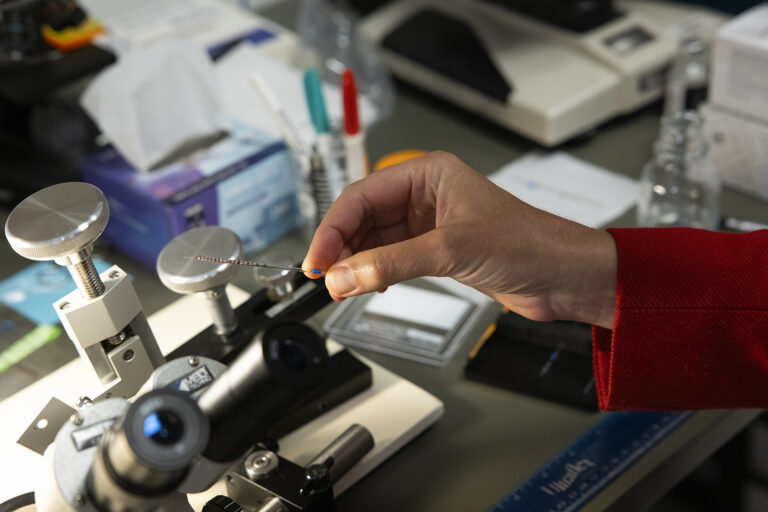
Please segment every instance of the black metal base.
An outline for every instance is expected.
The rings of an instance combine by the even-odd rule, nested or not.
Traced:
[[[332,301],[322,279],[310,280],[302,275],[296,275],[295,290],[306,284],[315,285],[310,291],[286,305],[278,314],[271,318],[265,313],[276,304],[267,298],[266,290],[261,290],[234,310],[240,327],[228,336],[217,335],[212,326],[201,332],[169,354],[168,360],[194,355],[208,357],[229,365],[257,335],[272,322],[291,320],[303,321]],[[329,357],[324,383],[308,393],[290,414],[280,419],[270,431],[268,439],[258,441],[267,442],[278,439],[370,387],[372,383],[371,369],[345,349]]]

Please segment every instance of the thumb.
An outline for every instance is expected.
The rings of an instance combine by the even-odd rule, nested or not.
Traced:
[[[389,245],[382,246],[355,254],[333,265],[326,274],[325,283],[330,293],[337,297],[349,297],[380,290],[397,283],[426,275],[441,275],[439,260],[441,249],[437,231],[433,230],[417,237]]]

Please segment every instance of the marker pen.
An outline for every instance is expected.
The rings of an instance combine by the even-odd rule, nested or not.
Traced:
[[[365,149],[365,139],[363,130],[360,128],[357,91],[354,75],[352,71],[348,69],[342,74],[342,89],[344,120],[344,143],[346,155],[346,164],[350,182],[360,180],[369,174],[368,167],[368,158]]]
[[[325,164],[325,169],[328,179],[328,183],[333,200],[339,196],[346,184],[343,178],[343,173],[332,151],[332,142],[330,128],[320,79],[316,70],[310,68],[305,71],[304,80],[305,93],[311,121],[317,134],[317,146]]]

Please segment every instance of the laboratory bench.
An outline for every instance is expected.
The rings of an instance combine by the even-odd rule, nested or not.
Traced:
[[[463,371],[468,353],[500,308],[490,307],[485,323],[464,339],[458,353],[446,367],[436,367],[361,349],[359,353],[433,394],[444,403],[445,411],[442,418],[337,499],[338,512],[418,511],[423,512],[476,511],[487,510],[606,415],[560,405],[465,379]],[[402,149],[443,150],[453,152],[471,167],[486,175],[530,150],[539,148],[535,144],[402,83],[396,83],[397,99],[392,115],[367,131],[367,145],[372,163],[385,154]],[[697,413],[613,482],[581,510],[644,510],[755,418],[759,411],[713,411]],[[640,111],[609,122],[586,135],[558,148],[586,161],[627,176],[638,177],[642,166],[652,155],[651,145],[658,132],[659,105],[652,105]],[[100,241],[94,254],[125,269],[131,276],[148,316],[181,297],[162,286],[156,274]],[[764,202],[725,188],[722,195],[722,214],[768,224],[768,210]],[[306,228],[296,231],[267,250],[293,254],[300,260],[308,245],[312,231]],[[30,264],[4,243],[0,244],[3,278]],[[290,25],[298,2],[286,2],[263,11],[267,16]],[[250,293],[259,288],[247,267],[231,282]],[[64,362],[77,354],[64,335],[52,359]],[[0,390],[24,385],[25,375],[0,374]],[[634,226],[634,209],[611,224],[620,227]],[[311,321],[318,328],[336,305],[332,303]],[[0,215],[0,221],[7,219],[7,210]]]

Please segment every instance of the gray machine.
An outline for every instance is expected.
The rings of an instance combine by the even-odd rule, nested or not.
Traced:
[[[404,80],[546,146],[554,146],[583,133],[618,115],[631,112],[661,96],[667,67],[676,54],[681,38],[694,36],[707,42],[724,18],[709,11],[660,2],[640,1],[612,2],[608,1],[576,2],[565,0],[397,0],[374,12],[363,20],[360,27],[363,34],[377,45],[393,73]],[[555,19],[559,13],[569,9],[574,11],[575,21],[566,24]],[[590,20],[586,15],[591,9],[595,11]],[[526,6],[537,16],[526,14]]]

